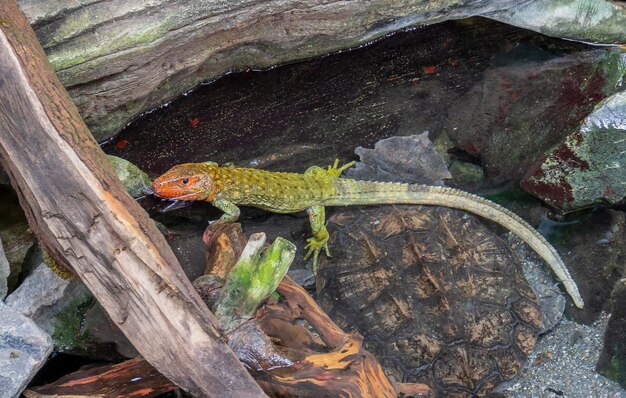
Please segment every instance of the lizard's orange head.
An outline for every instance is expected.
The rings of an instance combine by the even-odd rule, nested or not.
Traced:
[[[193,163],[188,163],[176,166],[154,180],[152,186],[153,191],[156,196],[166,199],[188,201],[204,200],[209,201],[213,200],[214,194],[212,191],[213,184],[209,173],[204,169],[203,164]]]

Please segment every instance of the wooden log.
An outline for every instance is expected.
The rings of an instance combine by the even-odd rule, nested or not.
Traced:
[[[375,357],[362,348],[360,335],[345,333],[338,328],[304,290],[286,276],[277,289],[281,296],[280,300],[272,297],[253,314],[249,312],[250,319],[237,325],[227,336],[230,345],[269,395],[284,397],[396,397],[396,392],[408,395],[430,397],[433,393],[428,386],[421,384],[399,383],[394,386],[388,381]],[[243,250],[245,239],[239,225],[233,224],[222,225],[214,224],[207,228],[206,241],[215,243],[210,247],[213,255],[208,258],[213,261],[224,261],[223,264],[209,263],[209,268],[226,277],[226,285],[223,278],[214,274],[201,277],[193,283],[212,307],[224,306],[224,294],[231,303],[238,299],[228,293],[229,279],[241,280],[243,273],[256,276],[242,278],[252,280],[264,274],[261,285],[269,287],[259,297],[265,297],[270,290],[268,280],[275,281],[285,271],[293,256],[293,245],[279,238],[266,252],[263,259],[257,254],[263,239],[256,233]],[[87,372],[79,371],[49,385],[32,388],[24,393],[29,398],[62,397],[103,396],[111,396],[113,390],[123,397],[152,393],[155,388],[172,386],[140,357],[117,365]],[[251,283],[251,290],[236,282],[242,292],[242,303],[250,302],[249,295],[258,290],[259,283]],[[132,372],[137,380],[133,384],[134,393],[117,385],[125,377],[117,377],[118,373],[129,379]],[[227,311],[215,311],[221,323],[231,323],[232,314]],[[237,269],[253,257],[257,259],[255,267],[244,266],[247,270]],[[284,269],[277,271],[271,270],[269,262],[281,264]],[[232,254],[243,253],[239,261],[233,261]],[[240,307],[233,305],[227,306],[234,310]],[[222,250],[229,255],[220,255]],[[234,317],[239,320],[242,314]]]
[[[79,370],[63,377],[53,383],[25,390],[23,394],[27,398],[82,398],[93,397],[140,398],[155,397],[178,388],[175,385],[159,373],[143,358],[139,357],[113,365],[100,366],[84,370]]]
[[[50,67],[33,31],[13,0],[0,0],[0,72],[0,159],[12,182],[32,228],[54,260],[63,265],[70,265],[141,354],[162,373],[184,389],[197,396],[242,397],[265,396],[233,354],[217,329],[215,320],[185,277],[173,253],[149,217],[127,194],[115,176],[104,155],[80,118],[77,110]]]

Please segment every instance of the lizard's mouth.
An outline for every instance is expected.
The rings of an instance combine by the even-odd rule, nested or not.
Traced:
[[[163,213],[174,210],[182,208],[189,206],[189,205],[193,202],[189,201],[173,200],[173,199],[168,201],[171,204],[169,204],[165,207],[158,210],[159,212]]]

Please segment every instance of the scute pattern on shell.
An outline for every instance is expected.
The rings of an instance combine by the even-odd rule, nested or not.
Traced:
[[[476,218],[460,211],[437,207],[417,206],[383,206],[350,209],[336,213],[329,221],[333,260],[322,262],[318,300],[331,317],[344,329],[361,333],[365,338],[367,348],[376,354],[389,377],[397,381],[427,383],[442,397],[468,397],[485,395],[499,384],[515,375],[535,346],[542,319],[534,294],[524,278],[516,258],[507,245]]]

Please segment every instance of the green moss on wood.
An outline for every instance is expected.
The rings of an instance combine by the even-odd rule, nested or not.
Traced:
[[[252,235],[239,260],[228,276],[216,305],[215,313],[225,331],[233,330],[242,322],[247,320],[253,316],[259,304],[273,293],[287,271],[295,255],[296,247],[291,242],[279,237],[261,254],[262,248],[265,241],[265,234],[260,233]]]

